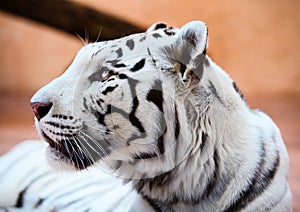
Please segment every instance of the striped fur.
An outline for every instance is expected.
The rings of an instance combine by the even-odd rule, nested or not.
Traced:
[[[136,34],[116,40],[90,44],[82,48],[71,65],[64,74],[45,86],[34,95],[31,101],[40,105],[47,105],[36,119],[36,125],[40,134],[49,144],[47,150],[48,160],[52,165],[61,169],[94,169],[98,167],[100,181],[107,186],[112,183],[111,178],[100,172],[99,167],[129,183],[124,187],[118,184],[116,188],[125,189],[118,194],[123,201],[128,201],[126,207],[134,211],[152,210],[159,211],[291,211],[291,195],[288,183],[289,159],[279,131],[271,119],[261,111],[250,109],[233,80],[206,55],[207,43],[207,27],[203,22],[193,21],[180,28],[168,28],[162,23],[152,26],[144,33]],[[65,185],[57,189],[50,186],[56,199],[69,198],[70,205],[86,197],[80,197],[90,184],[90,176],[81,178],[79,173],[72,176],[74,183],[68,186],[62,178],[56,181]],[[40,205],[52,198],[27,197],[27,189],[23,188],[14,193],[17,197],[11,207],[25,206],[30,199],[34,200],[30,205]],[[68,194],[68,189],[78,188],[74,190],[79,194],[59,196],[61,192]],[[16,164],[29,164],[28,168],[36,165],[32,162],[20,161]],[[106,201],[106,192],[99,188],[98,193]],[[41,179],[32,178],[28,185],[34,184]],[[92,177],[97,176],[97,171],[92,171]],[[86,205],[94,206],[95,200]],[[107,205],[119,206],[107,201]],[[38,166],[45,167],[45,161]],[[43,152],[45,147],[39,147]],[[38,157],[44,157],[40,152]],[[134,190],[130,193],[128,187]]]
[[[71,211],[123,211],[129,210],[130,204],[136,197],[136,193],[131,189],[130,185],[124,185],[121,181],[99,169],[89,169],[80,173],[64,172],[57,172],[50,167],[47,162],[46,155],[47,145],[41,141],[27,141],[20,144],[8,153],[0,158],[0,211]]]

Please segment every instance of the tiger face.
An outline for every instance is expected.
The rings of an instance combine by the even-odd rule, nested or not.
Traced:
[[[56,162],[80,169],[84,169],[101,161],[116,169],[123,164],[137,165],[140,161],[153,160],[164,160],[164,155],[169,154],[173,156],[177,146],[173,144],[185,133],[189,134],[188,130],[184,128],[184,124],[189,119],[177,120],[186,102],[201,79],[207,42],[207,28],[203,22],[191,22],[180,29],[174,28],[167,28],[165,24],[155,24],[144,33],[136,34],[115,40],[88,44],[80,50],[72,63],[63,74],[38,91],[31,99],[31,103],[35,116],[36,126],[40,134],[49,144],[49,160],[52,164]],[[169,169],[175,166],[176,161],[167,161]],[[186,153],[191,149],[187,146],[181,146],[181,151]],[[161,172],[166,170],[157,170]]]
[[[38,91],[31,100],[37,128],[42,137],[49,143],[48,154],[49,162],[64,169],[69,168],[81,170],[103,164],[119,176],[125,178],[124,182],[131,182],[131,186],[139,195],[135,209],[150,205],[154,210],[165,211],[206,211],[267,210],[290,211],[291,205],[291,195],[287,181],[289,162],[287,152],[277,127],[267,115],[257,110],[250,109],[232,79],[206,55],[207,39],[207,29],[204,23],[196,21],[188,23],[180,29],[168,28],[163,24],[155,24],[144,33],[131,35],[117,40],[90,44],[83,47],[78,53],[70,67],[60,76]]]

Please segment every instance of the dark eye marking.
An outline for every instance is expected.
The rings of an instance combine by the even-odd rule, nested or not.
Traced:
[[[103,66],[99,69],[101,70],[98,70],[94,73],[89,76],[88,78],[91,83],[95,82],[96,81],[104,81],[108,79],[112,74],[113,76],[113,73],[110,73],[110,71],[108,67]],[[109,77],[106,76],[110,75],[109,76]],[[102,76],[105,75],[104,77]],[[107,79],[104,79],[105,78]]]
[[[102,94],[105,95],[109,92],[111,92],[116,88],[119,86],[117,85],[113,86],[111,86],[107,87],[103,92],[102,90]]]
[[[130,70],[133,72],[135,72],[143,68],[145,64],[145,59],[142,59],[134,65]]]
[[[133,124],[132,125],[138,128],[140,133],[145,133],[145,130],[141,122],[135,115],[137,109],[139,104],[139,101],[137,97],[135,96],[133,99],[132,111],[130,113],[128,117],[129,117],[129,121]]]
[[[115,78],[110,78],[106,81],[109,82],[115,80]]]

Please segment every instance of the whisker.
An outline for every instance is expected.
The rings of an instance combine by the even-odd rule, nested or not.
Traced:
[[[103,147],[99,144],[98,144],[97,140],[93,138],[87,134],[82,130],[79,132],[80,137],[81,136],[85,136],[89,138],[90,140],[91,141],[100,148],[103,149]],[[103,140],[107,143],[109,143],[104,137]],[[113,149],[110,151],[115,151]]]
[[[74,34],[79,38],[83,45],[83,46],[87,45],[86,41],[77,33]]]
[[[71,159],[73,156],[73,152],[71,153],[67,144],[65,143],[68,141],[64,140],[63,139],[63,144],[65,148],[66,149],[69,156]]]
[[[79,154],[81,158],[84,158],[85,157],[85,153],[80,144],[79,145],[80,141],[77,141],[77,137],[75,136],[74,135],[71,142],[75,144],[79,152],[78,153],[76,150],[77,154]]]
[[[84,141],[77,136],[74,136],[74,138],[75,142],[78,147],[82,152],[84,154],[90,153],[89,152],[85,146],[81,144],[83,143],[81,142],[87,142],[85,141]]]
[[[94,161],[92,156],[90,152],[87,150],[85,146],[78,145],[80,146],[80,150],[82,154],[83,156],[84,154],[84,158],[86,158],[90,163],[91,164],[92,164],[96,161]],[[79,138],[75,137],[74,136],[74,140],[78,146],[77,142],[81,143],[79,142],[81,141],[76,140]]]
[[[70,140],[70,145],[74,153],[75,161],[77,167],[80,167],[80,165],[78,161],[78,159],[79,159],[82,166],[83,167],[85,167],[84,163],[79,155],[73,146]],[[72,161],[74,162],[73,159]]]
[[[102,31],[103,27],[102,29],[102,26],[101,26],[98,34],[95,42],[98,42],[100,38]]]
[[[97,154],[105,161],[106,159],[107,161],[106,156],[108,156],[107,152],[106,151],[100,144],[98,144],[97,140],[93,138],[87,134],[81,131],[80,131],[78,135],[79,136],[84,140],[81,141],[83,141]],[[99,152],[93,147],[91,145],[89,142],[89,141],[91,142],[98,147],[101,152],[101,153]],[[100,154],[103,153],[105,156],[104,157]],[[88,138],[88,141],[85,139]]]
[[[86,44],[90,43],[89,42],[89,32],[88,34],[86,27],[85,30],[85,39],[84,39]]]
[[[93,147],[91,145],[86,139],[86,137],[89,138],[90,141],[94,143],[92,144],[95,144],[100,150],[101,151],[106,155],[107,155],[106,152],[101,145],[100,145],[95,141],[93,140],[96,140],[86,134],[82,132],[78,132],[80,133],[78,134],[89,147],[96,153],[100,155],[100,153]]]

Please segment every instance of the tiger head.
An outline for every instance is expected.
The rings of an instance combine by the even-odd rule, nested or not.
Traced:
[[[152,25],[145,33],[135,34],[115,40],[93,43],[84,46],[78,53],[72,63],[63,74],[38,91],[31,99],[31,103],[35,116],[36,126],[40,135],[49,143],[48,154],[50,163],[56,162],[78,169],[84,169],[92,165],[103,162],[113,169],[134,170],[138,173],[144,173],[148,166],[153,170],[153,174],[159,174],[173,168],[191,152],[197,145],[196,139],[198,132],[192,129],[199,116],[199,110],[206,111],[209,107],[209,96],[206,92],[205,86],[211,85],[203,74],[209,65],[210,59],[206,56],[207,38],[207,27],[203,22],[193,21],[180,28],[167,28],[165,24],[160,23]]]

